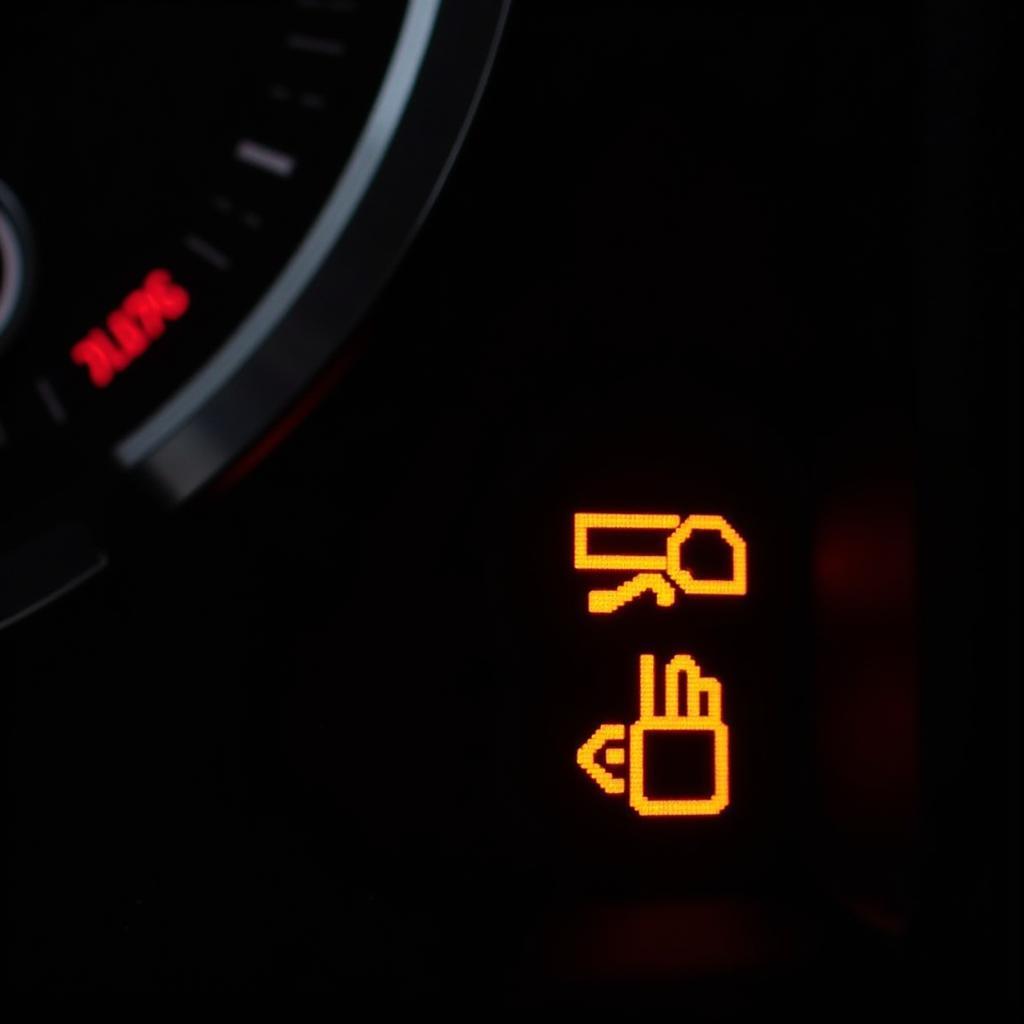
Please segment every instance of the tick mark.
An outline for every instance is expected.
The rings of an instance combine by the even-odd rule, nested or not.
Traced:
[[[242,139],[237,143],[234,156],[238,161],[258,169],[282,178],[290,177],[296,167],[296,160],[292,155],[249,139]]]
[[[183,243],[191,252],[219,270],[224,271],[229,270],[232,264],[230,258],[220,250],[204,239],[193,234],[189,234],[182,239]]]

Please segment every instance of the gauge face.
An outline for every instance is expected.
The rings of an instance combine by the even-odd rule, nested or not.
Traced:
[[[255,4],[180,2],[23,5],[7,15],[0,47],[0,88],[7,99],[0,162],[0,420],[10,457],[39,469],[59,458],[111,466],[120,474],[139,470],[188,424],[200,432],[206,466],[183,481],[155,470],[166,496],[177,501],[203,484],[282,413],[337,350],[398,256],[443,173],[489,60],[502,4],[477,5],[468,19],[456,2],[267,1]],[[320,318],[272,346],[267,339],[297,302],[310,301],[311,284],[330,257],[337,262],[327,287],[333,306],[329,323]],[[430,110],[433,121],[412,175],[387,172],[394,149],[419,144],[418,114]],[[457,29],[461,58],[445,51]],[[444,68],[439,86],[431,88],[432,75]]]
[[[181,383],[257,300],[317,216],[355,143],[395,45],[403,4],[101,4],[31,6],[4,28],[1,85],[4,95],[32,94],[33,102],[8,105],[2,161],[5,192],[20,202],[22,228],[34,239],[40,271],[16,338],[10,337],[3,379],[40,391],[51,420],[74,419],[106,440],[130,426]],[[58,36],[49,29],[55,20],[64,24]],[[5,282],[11,272],[5,243]]]

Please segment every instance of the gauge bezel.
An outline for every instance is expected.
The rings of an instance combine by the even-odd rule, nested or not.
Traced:
[[[31,291],[34,274],[34,256],[31,236],[28,230],[27,221],[15,195],[0,180],[0,265],[3,269],[3,275],[0,279],[0,352],[13,339],[25,308],[28,295]]]
[[[364,128],[325,206],[295,253],[260,301],[196,374],[168,400],[114,444],[111,453],[117,469],[131,473],[168,504],[177,504],[199,491],[260,437],[296,401],[315,376],[339,352],[396,265],[443,184],[474,113],[491,66],[508,7],[508,0],[410,0],[393,54]]]

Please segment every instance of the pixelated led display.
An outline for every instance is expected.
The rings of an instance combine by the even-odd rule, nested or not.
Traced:
[[[639,815],[652,817],[717,815],[729,805],[729,732],[723,718],[722,684],[715,678],[703,675],[697,660],[690,654],[678,653],[665,664],[659,701],[655,654],[639,654],[639,715],[632,724],[604,723],[577,749],[576,763],[607,795],[628,795],[629,804]],[[574,568],[585,571],[639,571],[614,589],[592,589],[588,595],[588,611],[594,614],[610,614],[649,591],[654,594],[656,607],[667,608],[675,605],[676,589],[687,595],[741,596],[747,592],[747,553],[745,540],[721,515],[639,514],[585,512],[574,516]],[[648,736],[672,733],[702,733],[710,737],[711,793],[652,796],[645,766]],[[731,551],[731,571],[728,578],[705,578],[686,568],[686,544],[698,530],[716,533]],[[665,553],[595,552],[590,534],[597,531],[652,531],[665,533]],[[621,540],[625,549],[630,548],[628,535]]]

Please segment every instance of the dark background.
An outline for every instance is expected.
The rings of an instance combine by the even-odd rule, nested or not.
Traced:
[[[489,90],[442,198],[357,339],[363,352],[333,394],[268,462],[170,518],[122,518],[110,572],[4,639],[9,845],[8,977],[17,990],[319,990],[454,995],[481,986],[507,1000],[547,992],[685,1007],[701,1019],[769,1008],[867,1007],[883,1019],[962,1003],[1001,1020],[1015,963],[1017,718],[1009,564],[1016,565],[1013,473],[1015,336],[1008,330],[1007,167],[996,146],[1008,17],[957,12],[726,11],[716,6],[519,5],[514,9]],[[663,660],[685,649],[722,682],[733,740],[734,804],[719,820],[650,822],[598,791],[573,764],[573,750],[602,721],[629,721],[636,702],[635,655],[650,648]],[[751,545],[751,595],[731,604],[682,598],[670,613],[637,604],[600,623],[583,613],[589,580],[571,571],[571,513],[618,506],[631,511],[717,512],[729,518]]]

